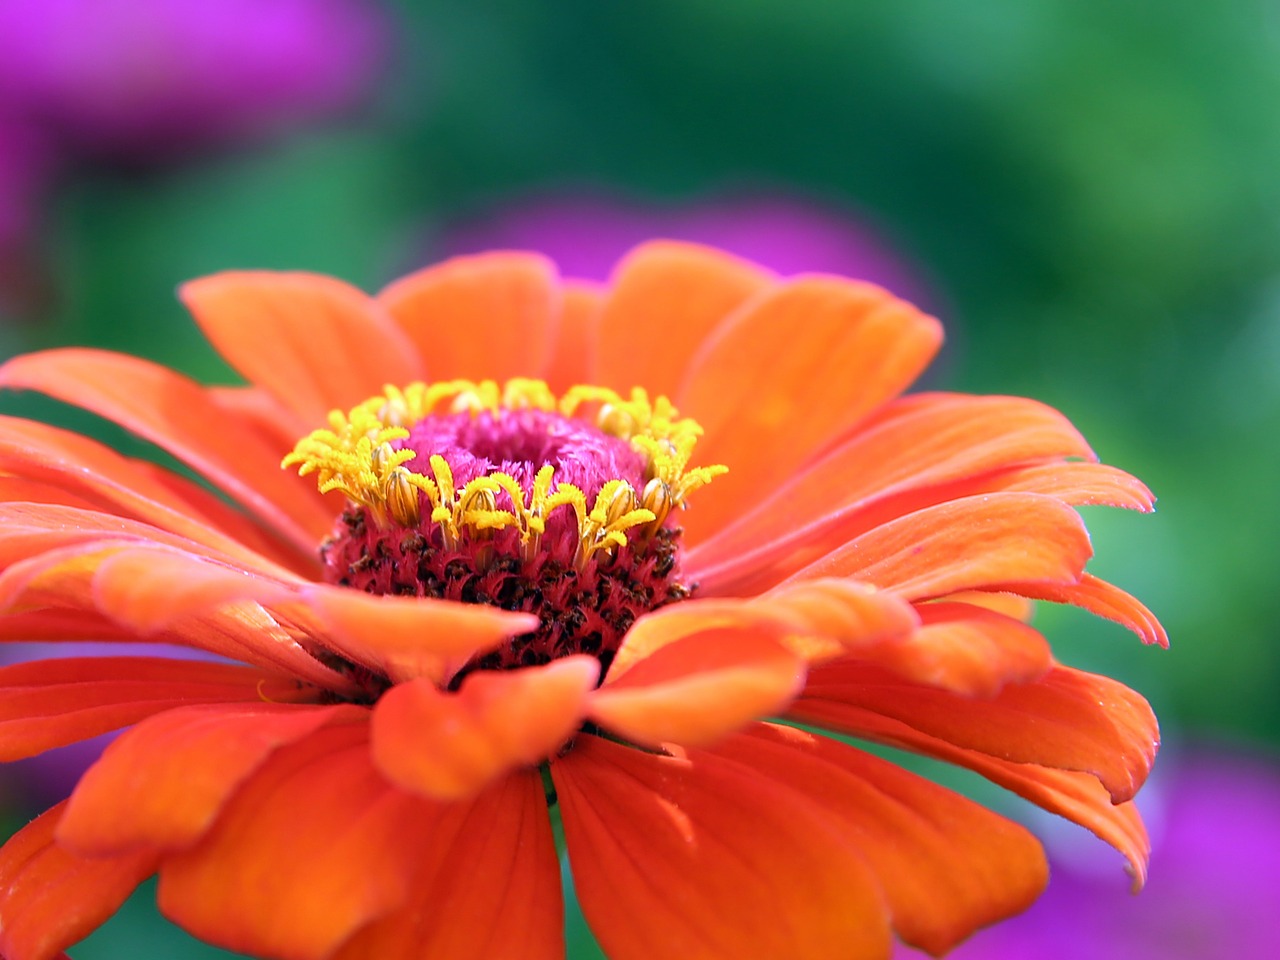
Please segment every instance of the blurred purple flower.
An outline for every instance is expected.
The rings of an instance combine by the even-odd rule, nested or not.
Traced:
[[[1246,960],[1277,955],[1280,950],[1280,782],[1280,765],[1204,750],[1194,755],[1170,756],[1143,798],[1165,804],[1150,813],[1153,849],[1148,885],[1137,897],[1126,895],[1127,883],[1110,856],[1104,865],[1089,859],[1056,863],[1047,893],[1025,914],[979,934],[949,955],[950,960],[1192,960]],[[922,958],[926,955],[902,948],[896,960]]]
[[[872,281],[928,309],[937,305],[930,286],[905,258],[896,253],[887,239],[854,217],[814,201],[756,193],[730,194],[682,205],[656,205],[597,194],[575,193],[528,199],[499,207],[448,229],[440,240],[444,254],[461,254],[496,248],[535,249],[551,257],[566,276],[603,281],[618,258],[637,243],[659,237],[706,243],[762,264],[784,275],[806,272],[828,272]]]
[[[45,143],[36,130],[28,124],[6,117],[0,112],[0,251],[11,251],[24,244],[37,219],[41,196],[51,172],[52,159]]]
[[[0,0],[0,106],[46,124],[80,148],[136,161],[253,134],[343,108],[365,90],[384,49],[385,27],[375,8],[358,0],[131,0],[126,4],[91,0]]]

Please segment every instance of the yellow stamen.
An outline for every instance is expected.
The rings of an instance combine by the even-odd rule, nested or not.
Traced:
[[[702,428],[693,419],[683,418],[664,395],[651,401],[643,389],[635,388],[628,399],[605,387],[575,386],[558,399],[544,381],[516,378],[506,382],[459,380],[385,387],[383,393],[355,406],[349,413],[331,412],[328,427],[305,436],[283,460],[282,467],[297,466],[300,475],[316,474],[321,493],[338,490],[355,503],[365,506],[377,524],[415,527],[422,521],[421,499],[431,506],[428,519],[439,526],[446,547],[456,548],[464,534],[485,537],[508,527],[518,530],[526,559],[538,552],[549,515],[563,506],[574,511],[579,534],[578,561],[581,565],[602,551],[610,552],[628,544],[628,532],[647,538],[659,528],[673,508],[684,508],[687,496],[727,470],[726,466],[687,467]],[[409,438],[409,427],[427,416],[466,412],[499,416],[509,410],[553,411],[592,423],[601,431],[628,441],[644,458],[646,483],[641,494],[623,479],[608,480],[589,509],[584,492],[570,483],[555,483],[553,466],[545,464],[538,472],[528,496],[512,476],[499,472],[474,479],[458,490],[448,462],[439,455],[429,456],[429,475],[405,467],[417,453],[394,445]],[[500,494],[505,494],[511,509],[499,508]]]

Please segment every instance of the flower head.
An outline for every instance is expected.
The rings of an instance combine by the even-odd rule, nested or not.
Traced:
[[[386,39],[379,14],[349,0],[136,0],[129,4],[102,4],[84,0],[43,0],[0,4],[0,106],[35,119],[79,147],[134,161],[151,161],[156,156],[260,134],[311,117],[327,115],[354,103],[366,88]]]
[[[1164,643],[1161,627],[1134,598],[1084,572],[1090,544],[1074,505],[1099,502],[1149,511],[1147,488],[1097,459],[1063,416],[1030,400],[935,393],[901,396],[939,346],[939,324],[875,286],[816,275],[786,280],[709,248],[658,242],[633,251],[605,287],[560,278],[546,259],[517,253],[460,258],[408,277],[372,298],[336,280],[303,274],[229,273],[187,284],[182,295],[209,339],[250,385],[211,389],[140,359],[78,348],[19,357],[0,368],[0,385],[37,390],[114,420],[183,461],[221,494],[63,430],[12,418],[0,422],[0,639],[146,641],[199,648],[235,663],[131,657],[42,660],[0,668],[0,757],[11,760],[127,726],[70,795],[0,849],[0,951],[17,960],[48,958],[97,927],[144,877],[158,872],[160,909],[194,935],[242,953],[289,958],[557,956],[563,953],[559,867],[549,808],[557,810],[583,911],[610,957],[885,957],[894,936],[935,953],[1033,901],[1047,878],[1042,848],[1024,828],[820,729],[905,749],[966,767],[1105,838],[1144,876],[1147,838],[1131,802],[1156,753],[1156,723],[1143,699],[1116,682],[1060,665],[1025,617],[1030,599],[1078,604]]]

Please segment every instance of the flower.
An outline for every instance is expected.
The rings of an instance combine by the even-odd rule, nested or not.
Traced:
[[[1100,463],[1064,416],[1030,400],[937,393],[900,396],[939,347],[939,324],[876,286],[816,274],[786,280],[715,250],[666,241],[632,251],[606,287],[560,278],[546,258],[517,252],[459,258],[405,278],[372,298],[336,280],[306,274],[226,273],[190,283],[181,294],[210,341],[250,385],[206,388],[141,358],[71,348],[19,357],[0,367],[0,386],[36,390],[113,420],[184,462],[220,493],[52,426],[7,417],[0,427],[0,639],[151,641],[197,648],[238,663],[134,657],[43,659],[0,668],[0,758],[15,759],[128,725],[62,804],[33,821],[0,850],[0,950],[13,960],[48,958],[101,924],[144,877],[158,872],[161,911],[194,935],[237,952],[288,958],[558,956],[564,951],[554,807],[584,913],[610,957],[886,957],[893,935],[935,953],[1031,903],[1047,880],[1043,849],[1022,826],[819,729],[906,749],[968,768],[1099,835],[1123,852],[1141,884],[1147,837],[1131,801],[1154,760],[1158,730],[1145,700],[1118,683],[1059,664],[1025,617],[1030,598],[1070,603],[1123,622],[1152,643],[1166,638],[1139,601],[1084,571],[1091,547],[1074,505],[1099,502],[1149,511],[1151,495],[1136,479]]]
[[[383,23],[371,10],[346,0],[139,0],[126,6],[73,0],[19,0],[0,5],[0,101],[87,150],[138,161],[186,149],[254,135],[311,117],[327,115],[351,105],[366,88],[385,43]]]
[[[1280,939],[1280,919],[1272,907],[1280,890],[1280,803],[1280,768],[1272,761],[1238,755],[1221,747],[1200,747],[1166,760],[1143,800],[1155,800],[1153,848],[1159,867],[1140,899],[1117,897],[1114,881],[1098,858],[1077,856],[1056,869],[1047,893],[1027,913],[968,942],[954,955],[960,960],[1015,960],[1030,956],[1053,960],[1085,956],[1108,960],[1206,960],[1270,956]],[[922,956],[904,951],[901,956]]]

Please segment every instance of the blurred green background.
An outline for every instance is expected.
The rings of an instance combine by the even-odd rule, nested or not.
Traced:
[[[1275,585],[1280,514],[1280,82],[1280,7],[1250,0],[1219,3],[1057,0],[839,2],[658,0],[645,4],[408,2],[363,8],[385,31],[355,96],[334,110],[173,151],[54,142],[59,160],[29,193],[39,204],[22,236],[9,242],[0,354],[74,341],[140,353],[209,380],[228,376],[173,298],[181,280],[228,267],[298,268],[333,273],[370,290],[501,225],[507,211],[587,197],[663,225],[696,210],[780,197],[868,235],[947,324],[950,340],[931,387],[1033,395],[1067,412],[1105,460],[1142,476],[1161,498],[1154,518],[1090,509],[1098,572],[1134,592],[1163,618],[1173,649],[1147,649],[1113,624],[1052,610],[1039,618],[1064,662],[1113,674],[1149,696],[1162,720],[1168,750],[1208,741],[1274,754],[1280,743],[1280,592]],[[124,956],[154,916],[138,901],[74,955],[82,958]],[[219,956],[169,930],[156,956]]]

